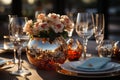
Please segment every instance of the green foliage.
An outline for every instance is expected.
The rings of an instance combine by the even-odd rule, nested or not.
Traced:
[[[51,28],[50,27],[49,31],[40,31],[39,35],[33,35],[33,37],[45,38],[49,38],[49,41],[54,41],[57,37],[64,36],[62,37],[66,38],[68,37],[68,33],[65,31],[64,31],[61,33],[57,33]]]

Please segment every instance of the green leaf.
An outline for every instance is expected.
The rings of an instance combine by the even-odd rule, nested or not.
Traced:
[[[54,41],[57,37],[64,36],[62,37],[67,38],[68,37],[68,33],[65,31],[64,31],[61,33],[55,33],[55,31],[51,28],[50,27],[49,31],[42,31],[38,34],[40,35],[34,35],[34,37],[45,38],[49,38],[50,43],[51,42]]]

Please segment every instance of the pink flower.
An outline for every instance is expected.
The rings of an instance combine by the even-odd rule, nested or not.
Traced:
[[[43,13],[39,14],[37,17],[37,19],[34,23],[32,20],[28,20],[28,23],[27,21],[23,29],[26,33],[34,36],[35,34],[35,36],[40,35],[41,31],[47,31],[49,34],[51,30],[49,29],[52,29],[56,34],[59,33],[64,33],[62,32],[67,31],[72,28],[73,28],[73,23],[69,18],[68,16],[64,15],[60,16],[59,14],[54,13],[50,13],[47,15],[46,15]]]
[[[37,20],[38,22],[42,22],[46,20],[46,15],[43,13],[39,14],[38,13]]]
[[[48,18],[47,19],[52,22],[55,23],[56,22],[60,22],[60,15],[58,14],[53,13],[49,13],[48,16]]]
[[[59,23],[55,24],[53,27],[52,25],[52,29],[57,33],[60,32],[61,34],[64,30],[62,29],[64,29],[64,25],[62,23]]]
[[[39,23],[39,29],[40,31],[44,30],[48,31],[46,30],[49,30],[49,27],[47,23],[48,22],[43,22],[45,23]]]
[[[28,20],[25,25],[23,29],[23,32],[26,32],[28,34],[32,34],[33,33],[32,28],[33,23],[32,20]]]
[[[62,15],[60,21],[61,19],[61,21],[64,25],[68,25],[72,22],[71,21],[68,16],[64,15]]]
[[[70,20],[68,16],[64,15],[62,15],[60,21],[61,19],[61,22],[65,25],[65,29],[68,30],[69,29],[73,29],[74,25],[74,23]]]

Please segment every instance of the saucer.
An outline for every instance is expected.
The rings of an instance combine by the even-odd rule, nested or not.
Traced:
[[[86,70],[78,70],[72,66],[70,65],[75,63],[70,62],[67,62],[61,65],[62,70],[63,69],[67,71],[68,71],[81,74],[88,75],[99,75],[106,74],[115,73],[116,71],[119,72],[120,71],[120,67],[116,67],[116,66],[120,66],[120,64],[119,63],[111,62],[110,62],[106,65],[107,66],[102,69],[96,71],[92,71],[88,70],[90,71]]]

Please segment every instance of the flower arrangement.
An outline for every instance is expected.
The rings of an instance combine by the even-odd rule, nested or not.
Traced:
[[[66,37],[68,36],[68,32],[70,28],[74,26],[72,21],[71,21],[67,15],[61,15],[61,16],[58,14],[54,13],[50,13],[47,15],[43,13],[42,13],[38,14],[38,15],[35,21],[31,20],[28,20],[25,25],[23,29],[24,33],[25,32],[32,37],[47,38],[52,41],[53,40],[57,37],[64,36],[62,37]]]

